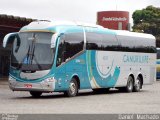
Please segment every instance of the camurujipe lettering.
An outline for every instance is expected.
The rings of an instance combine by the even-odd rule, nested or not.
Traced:
[[[123,62],[128,63],[148,63],[149,59],[149,57],[148,56],[144,56],[132,55],[124,55],[123,58]]]

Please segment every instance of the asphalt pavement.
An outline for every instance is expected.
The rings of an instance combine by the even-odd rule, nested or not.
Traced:
[[[151,114],[160,113],[160,81],[155,82],[153,85],[149,85],[143,86],[143,88],[140,92],[126,93],[113,89],[108,92],[109,93],[97,94],[93,93],[92,90],[81,90],[79,95],[77,97],[73,97],[69,98],[64,96],[63,93],[55,93],[45,94],[40,98],[32,98],[28,92],[14,92],[9,89],[8,84],[5,80],[1,80],[0,83],[0,113],[26,114],[31,114],[35,113],[36,114],[40,113],[57,114],[79,114],[83,113],[88,114],[109,114],[109,113],[113,114],[115,113],[120,114],[124,113],[125,114],[129,114],[133,113],[137,114],[143,114],[149,113]]]

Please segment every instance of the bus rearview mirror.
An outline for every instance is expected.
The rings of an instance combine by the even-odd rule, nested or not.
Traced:
[[[3,40],[3,47],[5,48],[9,42],[13,42],[16,36],[17,38],[18,34],[17,32],[14,33],[10,33],[5,36]],[[18,38],[16,39],[20,41]],[[18,41],[17,44],[18,46]],[[20,45],[20,42],[19,43]]]

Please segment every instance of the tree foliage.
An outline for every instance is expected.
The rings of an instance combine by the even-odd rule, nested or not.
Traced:
[[[160,43],[160,8],[158,8],[153,6],[149,6],[144,9],[140,10],[136,10],[133,14],[132,16],[134,25],[133,26],[133,31],[138,32],[142,32],[151,34],[155,36],[157,40],[159,40]]]

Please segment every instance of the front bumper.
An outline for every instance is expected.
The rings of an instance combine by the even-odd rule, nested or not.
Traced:
[[[54,77],[49,78],[44,80],[40,82],[35,82],[31,81],[33,82],[28,81],[22,82],[17,81],[16,79],[10,76],[9,77],[9,86],[11,90],[16,91],[34,91],[49,92],[53,92],[55,88],[55,81]]]

